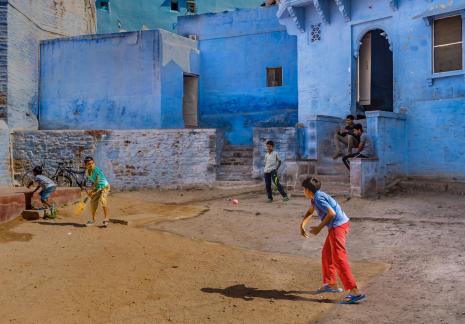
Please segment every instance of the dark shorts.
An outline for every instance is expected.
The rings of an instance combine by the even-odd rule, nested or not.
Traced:
[[[56,191],[56,187],[54,186],[50,186],[52,187],[48,187],[42,190],[39,194],[41,200],[44,201],[48,200],[51,194]]]

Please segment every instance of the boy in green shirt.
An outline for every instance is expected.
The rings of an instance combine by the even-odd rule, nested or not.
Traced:
[[[104,217],[103,226],[107,227],[109,223],[109,214],[107,205],[108,195],[110,191],[110,186],[105,176],[101,170],[95,166],[94,159],[91,157],[86,157],[84,161],[86,168],[86,175],[87,179],[93,183],[92,187],[89,193],[88,193],[91,200],[91,205],[92,219],[87,222],[86,226],[91,226],[95,225],[96,217],[96,212],[100,203],[104,213]]]

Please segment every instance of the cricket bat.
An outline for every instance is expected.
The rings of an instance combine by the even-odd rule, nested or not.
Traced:
[[[75,212],[75,216],[78,217],[81,215],[85,208],[90,197],[89,198],[89,194],[86,189],[86,193],[87,195],[83,200],[81,196],[81,199],[77,207],[76,208]]]

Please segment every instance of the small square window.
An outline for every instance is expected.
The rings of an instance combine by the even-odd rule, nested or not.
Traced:
[[[171,10],[174,11],[179,11],[179,4],[178,0],[171,0]]]
[[[462,19],[460,15],[451,17],[435,20],[433,26],[433,69],[434,73],[438,73],[443,72],[459,70],[463,69],[462,59],[463,55],[462,48],[463,39],[462,30]]]
[[[267,68],[267,87],[273,87],[282,86],[282,67],[278,67],[274,68]]]
[[[96,2],[96,5],[97,9],[108,11],[109,11],[109,2],[110,1],[100,0]]]

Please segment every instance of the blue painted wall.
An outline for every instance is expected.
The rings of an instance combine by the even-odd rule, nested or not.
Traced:
[[[252,145],[253,127],[279,127],[294,126],[297,121],[297,50],[295,37],[287,35],[285,27],[280,26],[276,18],[276,7],[270,8],[244,9],[224,13],[179,17],[178,22],[178,33],[182,35],[194,34],[199,37],[200,60],[199,101],[199,117],[200,127],[213,127],[225,130],[225,137],[231,144]],[[266,87],[266,67],[283,67],[283,87]]]
[[[43,42],[41,48],[40,95],[39,121],[41,129],[125,129],[176,128],[183,127],[182,108],[183,85],[182,80],[183,72],[198,73],[198,54],[196,42],[165,31],[150,31],[76,37]]]
[[[410,175],[465,178],[465,69],[449,76],[432,74],[432,27],[427,25],[423,19],[415,17],[429,10],[448,10],[455,14],[461,14],[456,9],[465,8],[465,0],[445,1],[420,1],[354,0],[342,1],[343,5],[337,7],[334,1],[320,1],[329,8],[327,15],[315,8],[312,1],[306,1],[306,6],[302,8],[294,8],[295,16],[291,17],[284,9],[285,3],[281,4],[280,22],[286,26],[290,34],[297,35],[298,41],[299,101],[299,121],[304,122],[312,115],[330,115],[342,117],[347,114],[355,112],[356,90],[356,58],[362,37],[369,30],[382,29],[387,33],[393,54],[394,100],[394,112],[406,113],[406,144],[399,140],[398,146],[405,146],[405,157],[403,169]],[[321,41],[311,42],[312,25],[321,23]],[[322,23],[325,18],[330,24]]]
[[[144,26],[149,29],[156,29],[161,28],[166,30],[175,32],[176,28],[177,16],[186,14],[185,0],[179,0],[180,12],[172,11],[170,6],[171,0],[109,0],[109,10],[97,9],[97,33],[114,33],[122,30],[127,31],[136,31],[144,29]],[[250,8],[259,6],[264,0],[197,0],[197,12],[202,13],[217,12],[239,8]],[[98,8],[99,0],[96,3]]]

